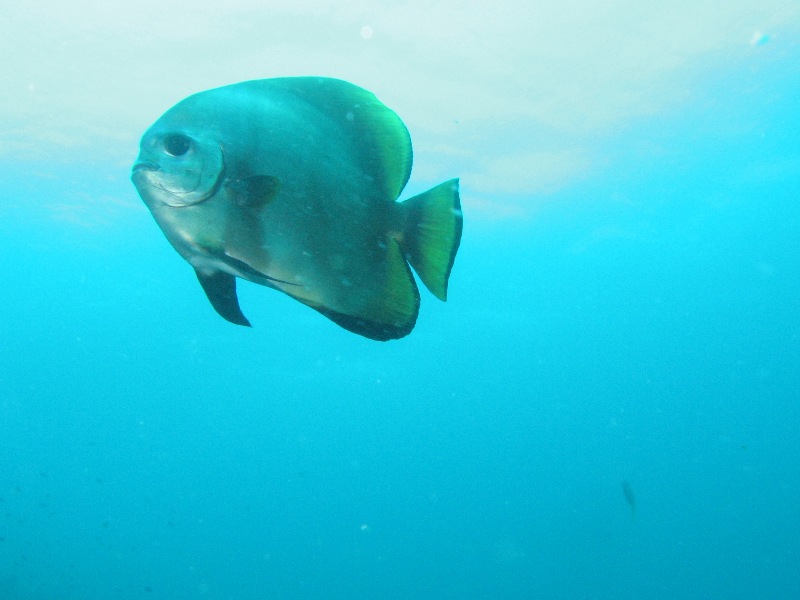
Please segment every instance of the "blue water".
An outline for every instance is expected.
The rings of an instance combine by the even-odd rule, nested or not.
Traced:
[[[551,599],[788,599],[800,597],[800,155],[800,45],[772,40],[750,62],[694,72],[690,97],[655,115],[640,115],[590,141],[605,163],[547,194],[476,197],[468,176],[461,179],[466,229],[445,305],[424,292],[417,329],[402,341],[380,343],[358,338],[283,295],[241,283],[240,301],[255,328],[235,328],[212,312],[189,266],[170,248],[128,180],[128,167],[98,157],[61,164],[4,156],[0,162],[0,273],[0,600],[166,599]],[[626,480],[635,495],[635,512],[622,493]],[[486,200],[504,217],[488,218]]]

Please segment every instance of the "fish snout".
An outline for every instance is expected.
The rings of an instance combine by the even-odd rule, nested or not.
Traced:
[[[157,171],[161,169],[160,165],[154,162],[150,161],[138,161],[133,165],[132,170],[132,174],[142,170],[147,171]]]

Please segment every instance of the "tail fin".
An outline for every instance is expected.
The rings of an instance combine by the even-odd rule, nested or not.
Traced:
[[[453,179],[435,187],[402,203],[405,225],[399,242],[404,255],[427,288],[442,301],[446,301],[448,280],[461,239],[463,220],[458,189],[458,179]]]

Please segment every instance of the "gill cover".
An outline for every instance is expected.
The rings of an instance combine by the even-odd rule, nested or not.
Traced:
[[[143,184],[150,187],[150,194],[156,199],[170,206],[177,207],[193,205],[203,201],[215,193],[221,180],[224,170],[224,158],[219,144],[215,141],[174,131],[163,132],[153,128],[143,138],[138,159],[133,168],[137,187]]]

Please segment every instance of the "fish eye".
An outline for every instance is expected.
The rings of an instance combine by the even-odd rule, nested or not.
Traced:
[[[164,138],[164,149],[169,154],[177,157],[185,155],[189,150],[191,146],[191,140],[187,136],[179,134],[173,134],[175,135],[170,135]]]

